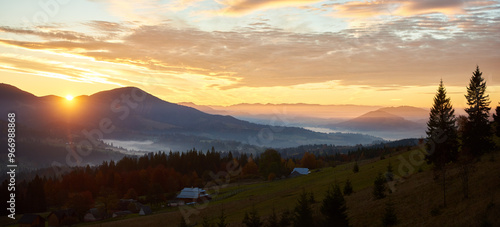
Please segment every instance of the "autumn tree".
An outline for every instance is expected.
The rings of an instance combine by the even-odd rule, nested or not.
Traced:
[[[92,194],[89,190],[84,192],[74,193],[70,193],[66,205],[68,208],[72,208],[76,213],[79,219],[82,220],[84,216],[89,209],[93,207],[94,203],[93,199]]]
[[[311,169],[315,169],[317,166],[317,161],[315,155],[311,153],[307,152],[305,152],[301,160],[302,167]]]
[[[277,175],[275,176],[280,176],[284,174],[284,166],[282,163],[281,156],[276,150],[272,149],[268,149],[263,153],[261,154],[259,162],[259,171],[264,177],[268,177],[270,173],[274,173]]]

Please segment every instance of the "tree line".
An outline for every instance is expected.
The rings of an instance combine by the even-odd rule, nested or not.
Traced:
[[[470,79],[465,96],[467,103],[465,110],[468,116],[456,116],[450,99],[447,94],[443,81],[439,84],[430,113],[429,119],[427,123],[427,141],[426,145],[428,153],[426,160],[434,165],[434,170],[441,174],[443,193],[443,206],[446,206],[446,172],[449,166],[454,163],[459,166],[461,179],[462,179],[464,197],[468,198],[469,190],[468,180],[471,169],[474,164],[483,154],[491,152],[495,147],[494,136],[500,137],[500,106],[496,106],[496,111],[493,115],[493,120],[490,122],[490,106],[491,102],[487,93],[486,95],[486,83],[478,66],[477,66]]]

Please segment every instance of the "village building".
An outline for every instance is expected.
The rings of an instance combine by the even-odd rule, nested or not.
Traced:
[[[45,227],[45,219],[39,215],[33,214],[25,214],[19,219],[18,224],[21,227]]]
[[[68,226],[71,225],[75,224],[78,222],[78,218],[76,212],[72,209],[68,209],[66,210],[59,210],[51,212],[47,217],[48,225],[50,227]]]
[[[184,203],[196,202],[200,202],[206,200],[211,200],[211,196],[210,195],[206,193],[206,191],[200,188],[183,188],[177,197],[177,199],[186,202]]]
[[[290,173],[289,177],[293,177],[305,175],[308,175],[310,171],[309,170],[308,168],[294,168],[292,172]]]

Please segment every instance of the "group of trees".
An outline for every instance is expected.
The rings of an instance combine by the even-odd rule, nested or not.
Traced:
[[[458,122],[450,98],[448,97],[442,79],[439,85],[430,114],[427,124],[427,145],[428,155],[426,158],[429,162],[434,164],[435,170],[442,173],[443,197],[443,205],[446,206],[446,168],[449,163],[458,162],[461,166],[461,171],[464,187],[464,196],[468,197],[468,177],[470,166],[479,157],[483,154],[489,152],[495,147],[492,139],[494,130],[499,135],[500,107],[497,107],[493,122],[489,121],[490,102],[489,97],[486,93],[486,83],[478,66],[477,66],[470,80],[465,96],[468,106],[465,110],[468,116],[460,116]]]
[[[314,210],[313,206],[316,202],[312,193],[304,190],[299,194],[295,207],[292,211],[284,210],[279,218],[274,209],[271,215],[265,220],[260,217],[256,209],[254,207],[250,212],[246,212],[241,223],[248,227],[259,227],[263,226],[276,227],[286,227],[290,226],[299,227],[324,226],[349,226],[346,203],[344,197],[338,184],[333,184],[327,190],[324,198],[321,202],[319,209],[321,215],[317,214]]]
[[[16,209],[19,213],[36,212],[64,208],[74,208],[83,217],[84,212],[93,207],[100,207],[106,212],[115,209],[119,199],[138,199],[142,202],[154,205],[175,197],[176,193],[184,187],[202,187],[213,180],[214,176],[219,177],[216,173],[228,171],[227,166],[231,161],[239,175],[231,176],[231,180],[249,177],[257,177],[272,180],[278,177],[286,176],[296,167],[319,168],[324,161],[311,153],[305,152],[301,159],[283,159],[278,151],[271,149],[267,150],[259,156],[241,154],[237,157],[230,152],[217,152],[213,149],[205,152],[199,151],[194,149],[186,152],[164,152],[152,153],[139,157],[125,157],[118,161],[106,161],[96,167],[77,167],[59,177],[41,177],[37,175],[33,179],[20,181],[17,185]],[[8,181],[4,180],[1,190],[2,198],[8,198]]]

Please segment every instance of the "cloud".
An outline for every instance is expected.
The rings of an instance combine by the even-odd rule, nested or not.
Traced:
[[[274,87],[299,86],[305,84],[320,84],[332,81],[341,86],[350,85],[376,87],[383,89],[405,86],[422,86],[433,85],[441,78],[453,85],[460,85],[470,76],[468,72],[477,64],[493,75],[500,73],[500,67],[497,63],[500,58],[500,53],[491,50],[500,49],[500,39],[498,31],[500,27],[499,18],[477,12],[469,15],[455,18],[438,17],[434,15],[423,15],[396,18],[385,23],[377,24],[371,27],[346,29],[336,33],[294,33],[270,26],[266,23],[253,23],[248,27],[227,31],[210,32],[192,28],[178,28],[169,23],[128,27],[127,23],[114,23],[102,21],[95,21],[85,24],[100,32],[100,36],[92,37],[82,33],[53,29],[49,33],[36,28],[31,30],[1,27],[3,32],[15,34],[31,34],[45,40],[18,41],[6,39],[0,40],[3,45],[19,47],[29,50],[48,51],[53,53],[68,54],[125,66],[128,72],[121,76],[116,72],[117,77],[137,83],[143,83],[139,77],[143,75],[160,78],[157,83],[166,83],[165,86],[176,84],[180,85],[195,84],[199,87],[222,90],[257,87]],[[108,40],[109,35],[119,33],[119,40]],[[121,29],[126,29],[127,33],[120,33]],[[42,69],[51,71],[49,66]],[[164,82],[166,77],[171,84]],[[139,72],[137,76],[133,76],[134,72]],[[464,79],[457,80],[457,75]]]
[[[361,18],[374,17],[383,15],[402,16],[410,16],[427,14],[438,13],[446,15],[450,15],[465,14],[468,8],[479,6],[489,6],[497,4],[498,2],[486,0],[475,1],[465,0],[438,0],[440,1],[432,0],[376,0],[374,1],[355,1],[342,4],[334,4],[332,9],[336,10],[333,16],[349,18]]]
[[[222,15],[237,16],[244,15],[255,11],[260,10],[275,8],[295,6],[302,6],[314,3],[320,2],[323,0],[217,0],[218,3],[225,6],[225,8],[217,12]]]

